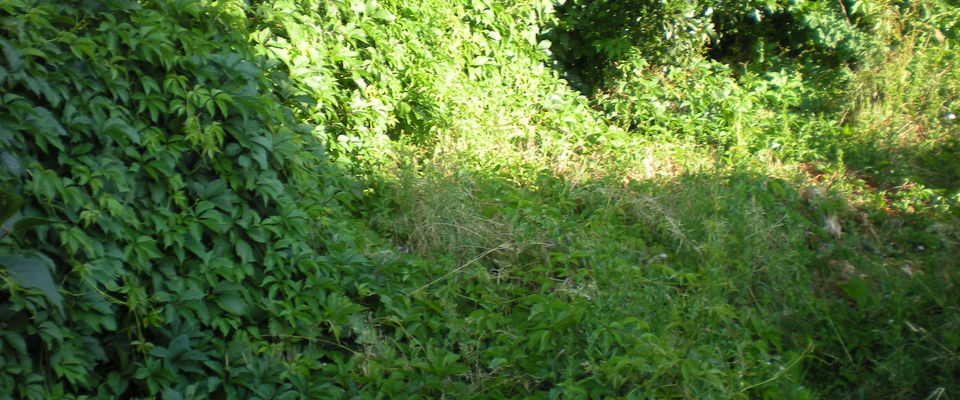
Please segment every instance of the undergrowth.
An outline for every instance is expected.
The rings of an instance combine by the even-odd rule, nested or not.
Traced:
[[[0,398],[950,398],[960,391],[960,321],[956,254],[960,254],[958,148],[957,6],[947,1],[577,1],[234,1],[80,1],[0,0],[0,180],[4,184],[0,267]]]

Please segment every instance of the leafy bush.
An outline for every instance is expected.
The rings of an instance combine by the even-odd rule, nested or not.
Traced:
[[[283,360],[282,353],[301,346],[304,338],[324,337],[336,342],[354,333],[344,328],[348,317],[364,307],[345,299],[344,258],[356,257],[353,247],[337,249],[328,232],[341,229],[348,236],[350,218],[334,197],[350,202],[351,183],[325,162],[325,151],[310,127],[297,123],[288,104],[288,79],[254,51],[238,27],[246,23],[241,18],[195,2],[5,2],[3,8],[2,120],[0,127],[4,165],[0,180],[27,199],[23,214],[65,221],[4,242],[5,253],[32,252],[52,267],[63,297],[64,314],[57,313],[39,296],[4,285],[3,377],[0,394],[24,398],[61,398],[70,393],[114,397],[270,397],[315,390],[330,383],[292,379],[323,368],[310,359]],[[302,371],[294,373],[285,364],[299,364]]]
[[[638,57],[653,65],[680,66],[705,54],[728,63],[758,63],[769,67],[768,57],[784,54],[833,66],[860,62],[864,53],[877,50],[862,28],[869,26],[870,13],[860,13],[852,20],[843,2],[818,1],[770,0],[734,1],[716,0],[682,1],[678,0],[648,1],[569,1],[560,3],[553,26],[543,35],[552,42],[551,50],[566,79],[577,89],[590,94],[610,83],[617,75],[618,65]],[[858,1],[856,11],[863,9]]]

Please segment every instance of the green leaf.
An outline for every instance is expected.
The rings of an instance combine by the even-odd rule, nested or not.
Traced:
[[[62,99],[59,94],[55,91],[45,79],[41,78],[27,77],[22,78],[27,88],[35,94],[39,96],[43,96],[53,107],[58,107]]]
[[[18,195],[5,191],[0,190],[0,222],[4,222],[11,218],[19,209],[23,203],[23,199]]]
[[[12,348],[19,354],[25,355],[28,354],[28,348],[25,341],[22,336],[15,332],[9,331],[4,332],[0,333],[0,337],[2,337],[7,344]]]
[[[180,294],[179,299],[180,302],[184,302],[202,300],[205,295],[203,291],[202,291],[197,288],[190,288]]]
[[[51,219],[36,217],[25,217],[16,222],[13,226],[13,232],[19,232],[34,228],[40,226],[56,223],[61,221]]]
[[[219,109],[224,118],[229,117],[229,110],[228,108],[230,104],[233,104],[233,99],[229,94],[225,93],[218,93],[213,99],[216,105]]]
[[[117,140],[125,136],[138,146],[142,143],[141,141],[140,132],[131,126],[128,122],[121,118],[117,117],[118,118],[110,118],[104,126],[104,132]]]
[[[19,72],[23,65],[22,54],[5,39],[0,39],[0,52],[1,50],[6,61],[10,71],[13,73]]]
[[[150,95],[152,91],[157,93],[161,92],[160,88],[156,81],[149,76],[145,75],[140,78],[145,94]]]
[[[236,243],[236,251],[242,262],[247,263],[253,261],[254,257],[253,251],[250,245],[246,241],[242,240],[238,240]]]
[[[90,59],[96,59],[96,52],[95,52],[97,45],[92,39],[88,38],[79,38],[70,45],[70,49],[74,56],[79,59],[83,59],[83,55],[85,55]]]
[[[189,338],[187,335],[180,335],[171,341],[168,346],[168,350],[174,355],[179,355],[185,352],[190,349]]]
[[[59,327],[50,321],[46,321],[40,324],[40,332],[45,335],[51,338],[55,339],[59,342],[63,342],[64,338],[63,333]]]
[[[46,131],[47,134],[51,133],[56,136],[65,136],[68,134],[56,117],[48,109],[41,107],[33,107],[32,114],[27,118],[33,123],[36,128]]]
[[[237,315],[245,315],[247,312],[247,305],[243,298],[238,295],[230,293],[231,294],[225,294],[217,297],[215,301],[220,308],[230,313]]]
[[[55,197],[61,184],[60,179],[54,171],[48,170],[34,172],[33,181],[33,186],[35,193],[40,194],[47,199],[51,199]]]
[[[378,8],[369,13],[371,18],[379,20],[386,22],[391,22],[395,21],[396,17],[391,13],[385,9],[382,8]]]
[[[107,378],[107,384],[113,392],[115,394],[121,394],[126,391],[129,384],[129,380],[122,377],[122,375],[116,372],[111,372]]]
[[[551,48],[552,44],[551,41],[547,40],[541,40],[537,45],[537,49],[541,51],[547,51]]]
[[[15,177],[19,177],[23,175],[24,170],[22,165],[17,157],[5,151],[0,154],[0,161],[9,173]]]
[[[27,258],[16,256],[0,256],[0,264],[7,268],[10,278],[14,280],[20,286],[26,288],[33,288],[37,289],[47,296],[58,308],[62,310],[62,298],[58,291],[50,273],[40,260]]]
[[[267,153],[261,148],[252,148],[251,151],[251,155],[253,159],[257,162],[261,169],[266,170],[269,166],[267,157]]]
[[[168,387],[163,390],[162,395],[162,400],[183,400],[184,396],[178,391],[172,388]]]

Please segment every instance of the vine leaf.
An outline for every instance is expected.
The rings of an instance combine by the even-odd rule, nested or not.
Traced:
[[[16,213],[23,204],[23,199],[18,195],[5,191],[0,191],[0,222],[6,221]]]
[[[17,157],[3,150],[0,154],[0,162],[6,169],[9,172],[15,177],[19,177],[23,175],[24,169]]]
[[[234,315],[245,315],[247,312],[247,305],[243,298],[236,294],[229,293],[217,297],[215,301],[220,308]]]
[[[51,224],[62,221],[38,217],[24,217],[16,222],[13,226],[13,232],[19,232],[30,229],[40,226]]]
[[[0,256],[0,265],[5,266],[10,276],[20,287],[37,289],[45,295],[62,311],[62,298],[58,291],[50,273],[45,267],[41,261],[34,259],[17,256]]]

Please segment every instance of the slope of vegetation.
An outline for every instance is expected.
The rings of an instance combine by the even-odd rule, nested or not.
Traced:
[[[948,398],[960,393],[960,275],[960,122],[960,67],[957,56],[960,9],[955,1],[606,1],[471,1],[0,0],[0,215],[4,228],[0,242],[0,398],[254,398]]]

